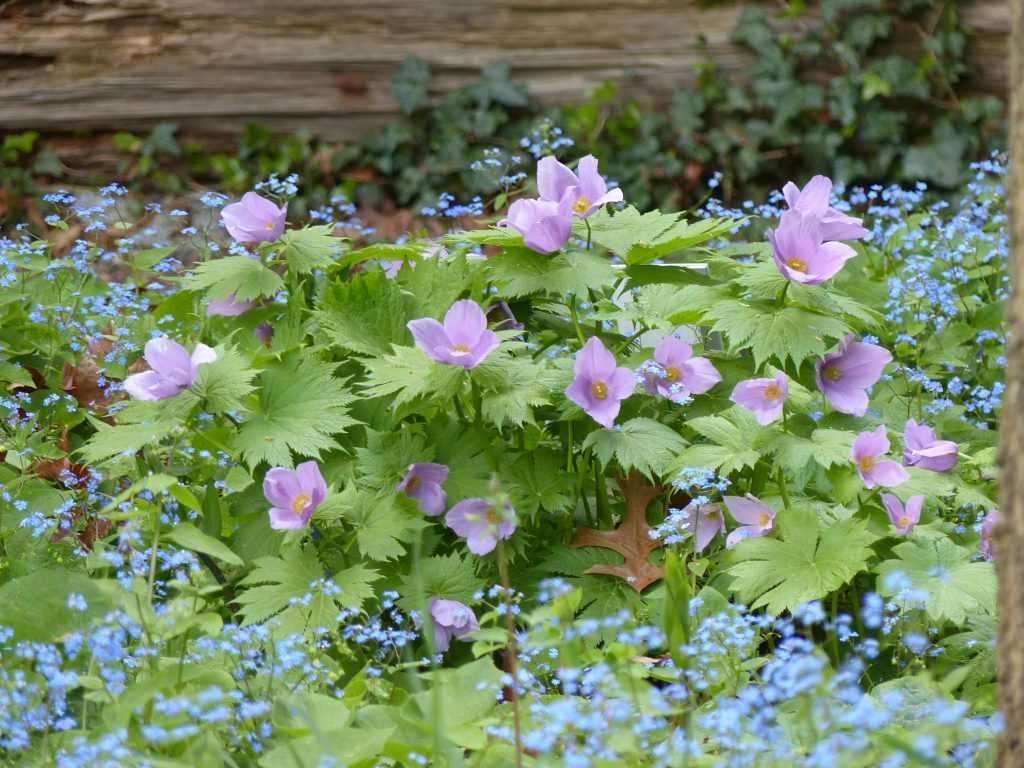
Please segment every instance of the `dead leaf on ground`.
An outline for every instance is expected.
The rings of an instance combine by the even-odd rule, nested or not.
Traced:
[[[606,531],[589,528],[579,528],[571,544],[573,547],[594,546],[609,549],[621,555],[625,559],[621,565],[595,564],[584,573],[611,575],[621,578],[639,593],[652,583],[663,577],[663,568],[649,562],[648,556],[663,544],[650,536],[651,529],[646,520],[646,510],[649,503],[663,491],[663,487],[651,485],[642,474],[634,470],[624,478],[620,475],[616,478],[626,505],[626,514],[620,526],[613,531]]]

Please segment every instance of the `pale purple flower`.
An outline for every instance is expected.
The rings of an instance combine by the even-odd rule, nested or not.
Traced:
[[[914,527],[920,520],[921,511],[925,497],[921,495],[912,496],[908,499],[905,507],[897,496],[883,492],[881,498],[889,518],[899,535],[904,536],[909,535]]]
[[[691,503],[683,510],[686,516],[684,525],[694,535],[694,548],[695,554],[700,554],[718,534],[725,532],[725,521],[720,505],[716,503],[708,504],[699,504]]]
[[[513,202],[508,211],[507,217],[499,222],[499,226],[511,227],[522,235],[526,246],[534,251],[544,254],[551,253],[561,248],[569,240],[572,225],[571,198],[567,195],[562,203],[533,199],[521,199]]]
[[[868,232],[862,225],[861,219],[847,215],[829,206],[833,184],[830,178],[816,174],[801,191],[793,182],[788,182],[783,188],[783,194],[790,209],[814,216],[820,222],[822,239],[828,241],[860,239],[867,236]]]
[[[984,518],[981,527],[979,548],[986,560],[993,560],[996,554],[993,545],[993,536],[995,528],[999,521],[998,509],[991,509]]]
[[[905,424],[903,463],[908,466],[914,466],[942,473],[950,471],[958,462],[958,444],[948,440],[939,440],[931,427],[923,424],[919,425],[915,420],[909,419]]]
[[[445,523],[458,535],[466,539],[470,552],[477,555],[485,555],[494,550],[499,539],[508,539],[516,529],[515,513],[511,505],[506,503],[503,510],[499,510],[496,506],[481,498],[468,498],[454,505],[446,514]]]
[[[816,380],[819,388],[834,409],[843,413],[862,417],[868,408],[868,396],[866,390],[878,381],[885,367],[892,359],[892,355],[882,347],[870,343],[853,341],[853,335],[849,334],[843,340],[836,351],[827,354],[816,362]]]
[[[124,389],[135,400],[158,401],[175,396],[193,384],[198,375],[199,366],[216,360],[217,356],[215,350],[202,343],[197,344],[191,355],[181,345],[166,337],[160,337],[147,342],[144,349],[144,358],[152,370],[130,375],[124,381]]]
[[[584,410],[598,423],[607,428],[612,427],[620,409],[620,403],[634,392],[636,383],[633,373],[628,368],[618,367],[614,356],[604,345],[598,337],[591,337],[575,356],[575,378],[565,391],[565,395]]]
[[[239,302],[235,300],[235,295],[231,294],[227,299],[212,300],[208,303],[207,310],[207,316],[222,316],[233,317],[241,315],[256,306],[254,301],[247,301]]]
[[[416,501],[420,509],[425,515],[432,516],[440,515],[445,510],[446,494],[441,486],[448,479],[449,469],[445,464],[428,463],[415,463],[409,466],[408,471],[395,489]]]
[[[657,346],[654,353],[654,359],[661,371],[650,372],[643,377],[644,386],[650,394],[664,397],[674,402],[681,402],[693,394],[702,394],[721,381],[721,375],[708,359],[701,357],[693,357],[692,347],[687,343],[672,336],[667,336]]]
[[[772,423],[782,415],[785,400],[788,394],[788,378],[784,373],[779,373],[773,378],[763,378],[741,381],[734,388],[729,400],[752,412],[759,424],[764,425]]]
[[[434,640],[435,650],[439,653],[444,653],[448,648],[452,639],[458,639],[479,629],[478,621],[472,610],[461,602],[433,597],[428,604],[434,629]]]
[[[796,211],[788,211],[782,215],[778,228],[767,232],[774,260],[781,274],[789,280],[803,284],[814,285],[821,283],[838,273],[847,261],[857,255],[853,248],[841,242],[823,242],[820,223],[813,216]]]
[[[384,263],[384,268],[385,276],[389,279],[394,279],[400,271],[403,265],[407,263],[403,258],[398,260],[389,261]],[[414,266],[415,264],[415,260],[409,263]]]
[[[882,458],[891,448],[884,424],[874,430],[861,433],[856,437],[851,450],[851,456],[856,465],[858,473],[867,488],[897,486],[909,479],[908,473],[898,462]]]
[[[269,347],[272,343],[274,332],[273,326],[269,323],[263,323],[258,325],[254,329],[254,334],[264,345]]]
[[[263,491],[267,500],[272,506],[269,512],[270,527],[276,530],[305,528],[309,523],[312,513],[324,500],[327,494],[327,486],[316,461],[309,461],[298,465],[294,470],[281,467],[272,468],[266,473],[263,483]]]
[[[726,540],[726,548],[731,549],[744,539],[763,536],[772,530],[776,514],[773,508],[754,496],[747,493],[746,497],[730,496],[724,496],[723,500],[731,515],[736,521],[745,524],[730,532]]]
[[[467,369],[476,368],[499,344],[499,337],[492,331],[488,330],[486,316],[478,304],[471,300],[461,300],[454,303],[445,316],[443,325],[430,317],[411,321],[407,325],[419,347],[433,360],[440,363],[459,366]]]
[[[230,235],[239,243],[252,243],[277,240],[283,232],[287,213],[286,205],[277,206],[271,201],[254,192],[247,192],[240,202],[227,205],[221,210],[221,216]]]
[[[598,160],[590,154],[580,159],[575,173],[552,156],[543,157],[538,163],[537,172],[537,181],[538,191],[542,200],[561,204],[568,196],[570,213],[584,218],[589,216],[607,203],[623,201],[623,194],[620,188],[608,190],[605,180],[598,172]]]

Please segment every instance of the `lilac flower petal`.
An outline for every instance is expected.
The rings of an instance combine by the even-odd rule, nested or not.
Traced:
[[[895,461],[891,460],[885,460],[876,462],[871,470],[865,473],[870,480],[870,484],[866,481],[864,486],[871,488],[875,486],[890,487],[898,486],[909,479],[909,475],[902,465]]]
[[[767,504],[753,496],[742,497],[734,496],[723,496],[723,500],[732,517],[741,523],[767,528],[771,528],[776,512]]]
[[[726,539],[726,549],[732,549],[739,543],[745,539],[764,536],[768,530],[755,525],[745,525],[737,528],[730,532]]]
[[[192,361],[186,349],[179,344],[166,337],[160,337],[147,342],[144,349],[144,357],[152,370],[156,372],[161,378],[183,387],[188,387],[192,382]]]
[[[566,166],[560,162],[553,156],[546,156],[539,161],[537,167],[537,182],[538,192],[543,200],[554,202],[560,202],[567,188],[578,185],[578,180],[575,174]]]
[[[263,492],[265,497],[273,506],[287,509],[291,509],[294,499],[304,492],[295,471],[281,467],[276,467],[269,470],[266,474],[263,481]]]
[[[327,496],[327,486],[319,467],[317,461],[307,461],[296,466],[295,473],[297,479],[303,493],[310,497],[311,508],[317,507]]]
[[[289,509],[284,509],[277,507],[272,507],[269,513],[270,523],[270,527],[275,530],[291,530],[304,528],[308,525],[309,515],[294,512]]]
[[[475,302],[470,300],[461,300],[455,302],[446,313],[443,326],[445,334],[450,344],[464,346],[467,351],[475,345],[487,327],[486,316],[479,305]]]
[[[145,401],[158,401],[177,395],[183,388],[168,380],[164,379],[155,371],[148,371],[130,375],[124,380],[124,389],[133,399]]]

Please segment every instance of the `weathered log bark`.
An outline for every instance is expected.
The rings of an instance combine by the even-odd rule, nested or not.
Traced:
[[[750,56],[730,41],[742,3],[700,8],[691,0],[249,0],[0,0],[0,130],[31,128],[48,132],[144,128],[171,119],[187,133],[211,135],[236,131],[255,118],[279,131],[308,126],[329,139],[359,135],[393,117],[397,110],[390,93],[390,77],[406,54],[416,54],[433,64],[437,92],[444,92],[475,77],[484,63],[509,62],[515,78],[528,84],[534,95],[551,104],[577,100],[606,78],[654,99],[695,78],[695,65],[709,56],[727,74],[741,75]],[[1003,94],[1006,84],[1005,46],[1010,0],[977,0],[964,8],[964,19],[976,34],[971,56],[983,73],[980,89]]]
[[[1024,0],[1013,0],[1011,35],[1009,39],[1009,56],[1011,80],[1011,107],[1010,122],[1011,176],[1009,189],[1012,285],[1013,289],[1008,308],[1009,324],[1005,397],[1001,420],[1000,520],[994,532],[994,547],[999,585],[998,673],[1000,688],[1000,707],[1007,722],[999,744],[997,764],[1003,768],[1024,767],[1024,283],[1024,183]]]

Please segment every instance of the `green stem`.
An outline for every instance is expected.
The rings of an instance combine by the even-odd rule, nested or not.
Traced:
[[[788,511],[791,507],[790,500],[786,483],[783,469],[780,467],[777,474],[777,482],[784,507]]]
[[[522,757],[523,753],[522,734],[518,688],[518,655],[508,571],[508,565],[503,541],[499,539],[497,543],[497,557],[505,607],[508,665],[508,671],[512,679],[512,683],[510,687],[513,711],[514,731],[516,755],[515,763],[517,768],[522,768]]]
[[[586,341],[579,323],[576,305],[576,296],[572,294],[569,304],[570,313],[572,321],[576,334],[581,345],[585,345]]]
[[[602,467],[599,461],[595,459],[593,462],[593,468],[595,481],[597,516],[600,525],[610,528],[612,527],[612,521],[607,492],[606,482]]]
[[[831,641],[835,668],[838,669],[839,663],[839,649],[838,630],[835,625],[838,612],[838,589],[832,594],[831,611],[833,626]]]
[[[591,226],[588,219],[584,217],[584,221],[586,228],[587,233],[586,242],[586,249],[589,251],[591,248],[591,238],[592,234],[591,230]]]

